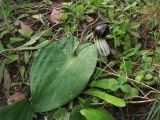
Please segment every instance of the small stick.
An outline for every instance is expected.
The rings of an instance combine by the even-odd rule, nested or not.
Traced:
[[[145,86],[145,87],[157,92],[158,93],[160,93],[160,91],[155,89],[155,88],[150,87],[150,86],[143,83],[142,83],[130,78],[126,78],[129,80],[135,83],[139,84],[143,86]],[[119,77],[121,75],[113,73],[105,70],[102,71],[109,73],[111,75],[113,75]]]
[[[151,102],[158,100],[156,99],[147,99],[149,100],[136,101],[129,101],[126,103],[131,104],[138,104]]]

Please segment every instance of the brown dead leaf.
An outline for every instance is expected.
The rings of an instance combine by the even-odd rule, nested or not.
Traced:
[[[25,23],[21,21],[18,23],[20,23],[21,29],[17,31],[19,31],[24,37],[30,37],[32,35],[33,31],[31,27]]]
[[[152,40],[148,40],[146,44],[147,46],[147,48],[152,49],[156,49],[154,48],[158,45],[157,44],[156,42]]]
[[[62,15],[62,11],[61,10],[53,9],[51,15],[50,16],[50,20],[53,24],[54,23],[58,24],[60,21],[60,19]]]
[[[5,67],[4,74],[4,78],[3,89],[3,93],[4,93],[6,98],[8,98],[9,94],[10,84],[11,86],[11,80],[10,75],[7,69]]]
[[[86,16],[86,19],[87,23],[91,23],[94,22],[94,18],[90,17],[91,16]]]
[[[17,102],[25,98],[25,95],[24,94],[20,92],[16,92],[16,93],[10,96],[7,101],[7,104],[12,104]]]

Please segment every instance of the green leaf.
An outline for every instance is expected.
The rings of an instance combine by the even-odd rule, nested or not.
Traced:
[[[110,79],[105,79],[93,81],[90,85],[91,87],[95,87],[109,90],[114,91],[116,91],[118,88],[118,81],[113,78],[108,78]]]
[[[6,63],[9,64],[10,64],[18,60],[19,60],[19,56],[17,55],[11,55],[7,57],[7,59]]]
[[[60,108],[55,111],[53,111],[49,112],[47,116],[47,120],[69,120],[69,111],[68,113],[67,109],[64,108]]]
[[[156,50],[155,50],[159,55],[160,53],[160,46],[156,46]]]
[[[30,50],[39,49],[45,46],[49,43],[49,40],[46,40],[37,45],[33,47],[30,46],[37,42],[37,40],[39,40],[43,35],[46,36],[48,31],[50,30],[48,28],[48,30],[40,32],[41,33],[36,34],[33,36],[32,36],[31,40],[21,46],[20,46],[14,49],[19,51],[20,50]]]
[[[44,31],[43,31],[39,33],[38,33],[31,37],[30,41],[29,41],[21,46],[14,49],[21,50],[25,47],[27,47],[31,45],[32,45],[38,41],[36,40],[39,40],[42,35],[43,37],[43,33],[44,35],[48,30]]]
[[[65,12],[61,17],[60,19],[63,21],[67,20],[68,16],[67,12],[66,14]]]
[[[21,75],[22,78],[24,78],[25,68],[24,66],[20,66],[19,71]]]
[[[26,39],[19,37],[14,37],[10,38],[10,43],[12,44],[23,41]]]
[[[0,39],[1,39],[8,33],[10,32],[7,31],[2,31],[0,34]]]
[[[84,10],[84,6],[82,5],[77,5],[75,9],[76,14],[78,14]]]
[[[140,34],[139,33],[134,31],[130,31],[130,34],[137,38],[141,38]]]
[[[144,77],[145,73],[144,71],[140,71],[140,73],[139,71],[135,78],[135,80],[139,81],[140,83]]]
[[[138,22],[131,22],[130,27],[132,29],[138,29],[140,25],[140,23]]]
[[[24,54],[24,61],[26,65],[29,61],[30,56],[28,51],[25,51]]]
[[[125,101],[122,99],[108,94],[104,92],[97,89],[90,89],[86,91],[85,90],[85,94],[91,95],[102,99],[107,102],[118,107],[124,107],[125,105]]]
[[[139,93],[137,89],[135,88],[134,88],[128,84],[124,84],[120,86],[120,89],[125,93],[127,93],[125,94],[129,97],[134,97],[139,95]]]
[[[33,47],[23,47],[17,49],[19,50],[32,50],[39,49],[44,47],[50,43],[49,40],[47,40]]]
[[[31,18],[34,18],[39,21],[43,23],[44,24],[43,16],[44,18],[43,14],[36,14],[31,16],[33,17]]]
[[[28,25],[23,22],[20,21],[21,30],[20,28],[18,31],[19,33],[25,37],[29,38],[32,34],[33,32],[32,28]]]
[[[126,83],[127,81],[127,75],[126,77],[125,73],[122,72],[120,76],[119,76],[117,80],[120,85]]]
[[[83,116],[86,116],[84,117],[88,120],[115,120],[109,112],[103,109],[99,109],[87,108],[88,109],[83,109],[80,111]]]
[[[145,80],[151,80],[153,78],[152,74],[148,73],[150,74],[146,74],[145,76]]]
[[[129,97],[134,97],[139,96],[139,92],[138,89],[132,87],[130,90],[130,92],[126,95]]]
[[[137,52],[138,52],[138,51],[141,47],[142,46],[141,43],[139,43],[135,45],[135,47],[134,51]]]
[[[79,43],[76,39],[70,38],[64,38],[64,39],[51,44],[45,47],[38,52],[37,56],[34,60],[31,68],[30,75],[30,82],[32,98],[32,102],[33,106],[37,112],[43,112],[51,110],[59,107],[67,103],[72,100],[80,94],[83,90],[87,84],[96,66],[97,58],[97,51],[95,45],[88,44],[82,45],[78,47]]]
[[[139,51],[140,47],[141,49],[141,44],[139,43],[137,44],[136,44],[135,48],[132,48],[124,52],[126,53],[122,54],[124,55],[127,60],[129,57],[133,57],[133,56],[141,54]]]
[[[113,21],[114,15],[114,9],[109,9],[108,12],[108,16],[111,21]]]
[[[4,68],[5,66],[6,60],[2,60],[4,61],[0,61],[0,84],[1,84],[4,72]]]
[[[49,37],[50,35],[50,38],[53,34],[52,30],[51,29],[47,29],[42,35],[41,37]]]
[[[54,116],[55,120],[65,120],[67,116],[66,114],[69,113],[66,111],[68,110],[64,108],[60,108],[55,112]]]
[[[0,53],[2,49],[3,51],[4,48],[2,43],[1,42],[0,40]]]
[[[24,99],[14,104],[2,107],[0,107],[0,120],[31,120],[33,119],[34,111],[33,113],[33,108],[31,106],[30,102],[28,100]]]
[[[134,63],[131,61],[124,61],[120,66],[120,70],[126,73],[128,74],[126,75],[131,75],[132,73],[132,71],[134,67]]]
[[[69,119],[70,120],[87,120],[84,118],[85,117],[81,115],[80,111],[82,108],[78,105],[76,106],[75,106],[71,112]]]
[[[125,93],[129,93],[131,88],[132,87],[128,84],[124,84],[120,86],[120,89]]]
[[[122,30],[126,32],[128,30],[129,26],[129,21],[130,23],[129,19],[125,19],[127,20],[124,20],[124,22],[121,28]]]
[[[49,4],[50,0],[44,0],[42,1],[46,4]]]
[[[131,38],[127,33],[127,36],[126,34],[124,38],[125,40],[125,44],[124,45],[125,51],[129,50],[131,47]]]

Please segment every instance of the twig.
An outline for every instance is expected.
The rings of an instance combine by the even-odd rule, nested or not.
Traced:
[[[129,80],[135,83],[139,84],[143,86],[145,86],[145,87],[157,92],[158,93],[160,93],[160,91],[155,89],[155,88],[150,87],[150,86],[143,83],[142,83],[130,78],[126,78]],[[111,75],[113,75],[119,77],[121,75],[113,73],[105,70],[102,71],[109,73]]]
[[[156,99],[147,99],[149,100],[136,101],[129,101],[126,103],[131,104],[138,104],[151,102],[158,100]]]
[[[127,79],[129,80],[136,83],[146,87],[147,88],[148,88],[157,92],[158,93],[160,93],[160,91],[155,89],[155,88],[150,87],[150,86],[143,83],[142,83],[130,78]]]
[[[138,89],[141,93],[144,97],[145,95],[145,94],[140,88],[136,86],[137,85],[132,82],[132,85]]]
[[[160,67],[160,64],[157,64],[147,63],[153,66]]]
[[[143,97],[146,98],[149,94],[154,93],[155,93],[155,91],[150,91]]]
[[[99,105],[103,105],[107,102],[103,102],[99,103],[92,103],[90,104],[94,106],[95,104],[95,106]]]

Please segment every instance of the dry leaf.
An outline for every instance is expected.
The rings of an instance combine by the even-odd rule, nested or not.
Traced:
[[[56,24],[60,22],[60,19],[62,15],[62,11],[55,9],[53,9],[50,17],[50,21],[53,23],[57,23]]]
[[[5,67],[4,74],[4,78],[3,89],[3,93],[4,93],[6,98],[8,98],[9,94],[9,90],[11,83],[11,79],[8,71]]]
[[[19,23],[20,23],[21,28],[22,29],[18,30],[23,36],[28,38],[32,35],[33,31],[31,27],[23,22],[20,21]]]
[[[25,98],[25,95],[24,94],[20,92],[16,92],[16,93],[10,96],[7,101],[8,104],[12,104],[17,102]]]
[[[147,48],[151,49],[155,49],[156,45],[157,46],[156,42],[152,40],[148,40],[146,44],[147,46]]]
[[[86,16],[86,20],[89,24],[90,23],[94,22],[94,19],[92,17],[88,16]]]

